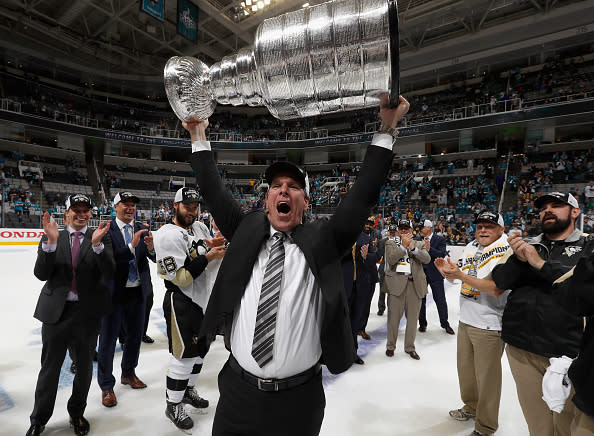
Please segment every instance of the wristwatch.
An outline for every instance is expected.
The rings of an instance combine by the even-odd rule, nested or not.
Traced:
[[[395,138],[398,136],[398,130],[394,127],[386,126],[382,124],[381,124],[378,130],[377,129],[377,133],[383,133],[391,135],[394,139]]]

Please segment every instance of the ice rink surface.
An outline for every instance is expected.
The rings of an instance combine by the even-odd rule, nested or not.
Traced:
[[[473,421],[459,422],[448,417],[448,410],[461,407],[456,368],[456,336],[447,335],[440,327],[436,309],[430,294],[428,298],[428,332],[417,334],[416,348],[422,360],[414,361],[403,350],[403,323],[394,358],[385,357],[386,315],[377,317],[377,291],[373,303],[367,331],[373,339],[369,341],[360,340],[359,352],[366,364],[356,365],[343,374],[333,376],[324,371],[327,404],[321,436],[467,436],[473,431]],[[29,426],[29,418],[33,405],[35,385],[40,366],[41,344],[41,323],[32,317],[42,283],[33,276],[36,246],[11,247],[0,247],[0,273],[3,298],[0,321],[0,436],[24,435]],[[183,435],[165,416],[165,377],[168,358],[165,322],[162,315],[163,281],[157,278],[153,267],[154,303],[148,332],[155,340],[154,344],[143,344],[136,373],[149,386],[142,390],[135,390],[117,383],[114,389],[119,404],[109,409],[101,406],[101,392],[94,377],[85,414],[91,425],[90,435]],[[228,356],[220,336],[211,348],[196,386],[200,395],[211,402],[205,415],[191,414],[195,423],[192,435],[203,436],[210,435],[218,396],[217,375]],[[497,436],[523,436],[529,434],[519,406],[512,376],[504,353],[503,362],[503,384]],[[43,435],[53,436],[74,434],[69,427],[66,406],[71,391],[73,375],[69,372],[70,360],[67,355],[63,367],[55,409]],[[451,286],[447,291],[450,324],[457,332],[458,316],[458,290]],[[119,381],[121,352],[118,346],[114,364],[114,375]]]

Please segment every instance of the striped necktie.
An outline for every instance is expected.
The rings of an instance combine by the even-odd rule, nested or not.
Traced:
[[[279,298],[282,279],[285,254],[283,241],[285,237],[283,233],[277,232],[273,236],[273,242],[265,272],[259,300],[252,349],[252,354],[258,365],[262,368],[273,359],[274,339]]]

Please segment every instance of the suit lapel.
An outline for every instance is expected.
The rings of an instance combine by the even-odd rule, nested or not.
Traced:
[[[112,242],[114,246],[122,246],[122,247],[126,245],[120,229],[116,222],[115,218],[111,223],[110,227]]]

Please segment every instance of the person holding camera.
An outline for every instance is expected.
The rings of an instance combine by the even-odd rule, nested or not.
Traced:
[[[568,403],[561,413],[551,411],[543,399],[542,381],[551,357],[566,356],[573,359],[578,355],[583,331],[583,319],[559,306],[555,301],[553,283],[573,268],[584,254],[591,249],[586,235],[575,227],[575,222],[581,212],[577,201],[570,193],[552,192],[539,197],[534,204],[540,210],[539,215],[542,233],[535,238],[524,241],[520,235],[511,235],[508,240],[512,250],[492,272],[493,279],[498,289],[511,289],[502,318],[502,339],[507,344],[506,353],[516,385],[519,401],[531,435],[535,436],[548,435],[570,435],[570,425],[574,412],[574,404]]]

